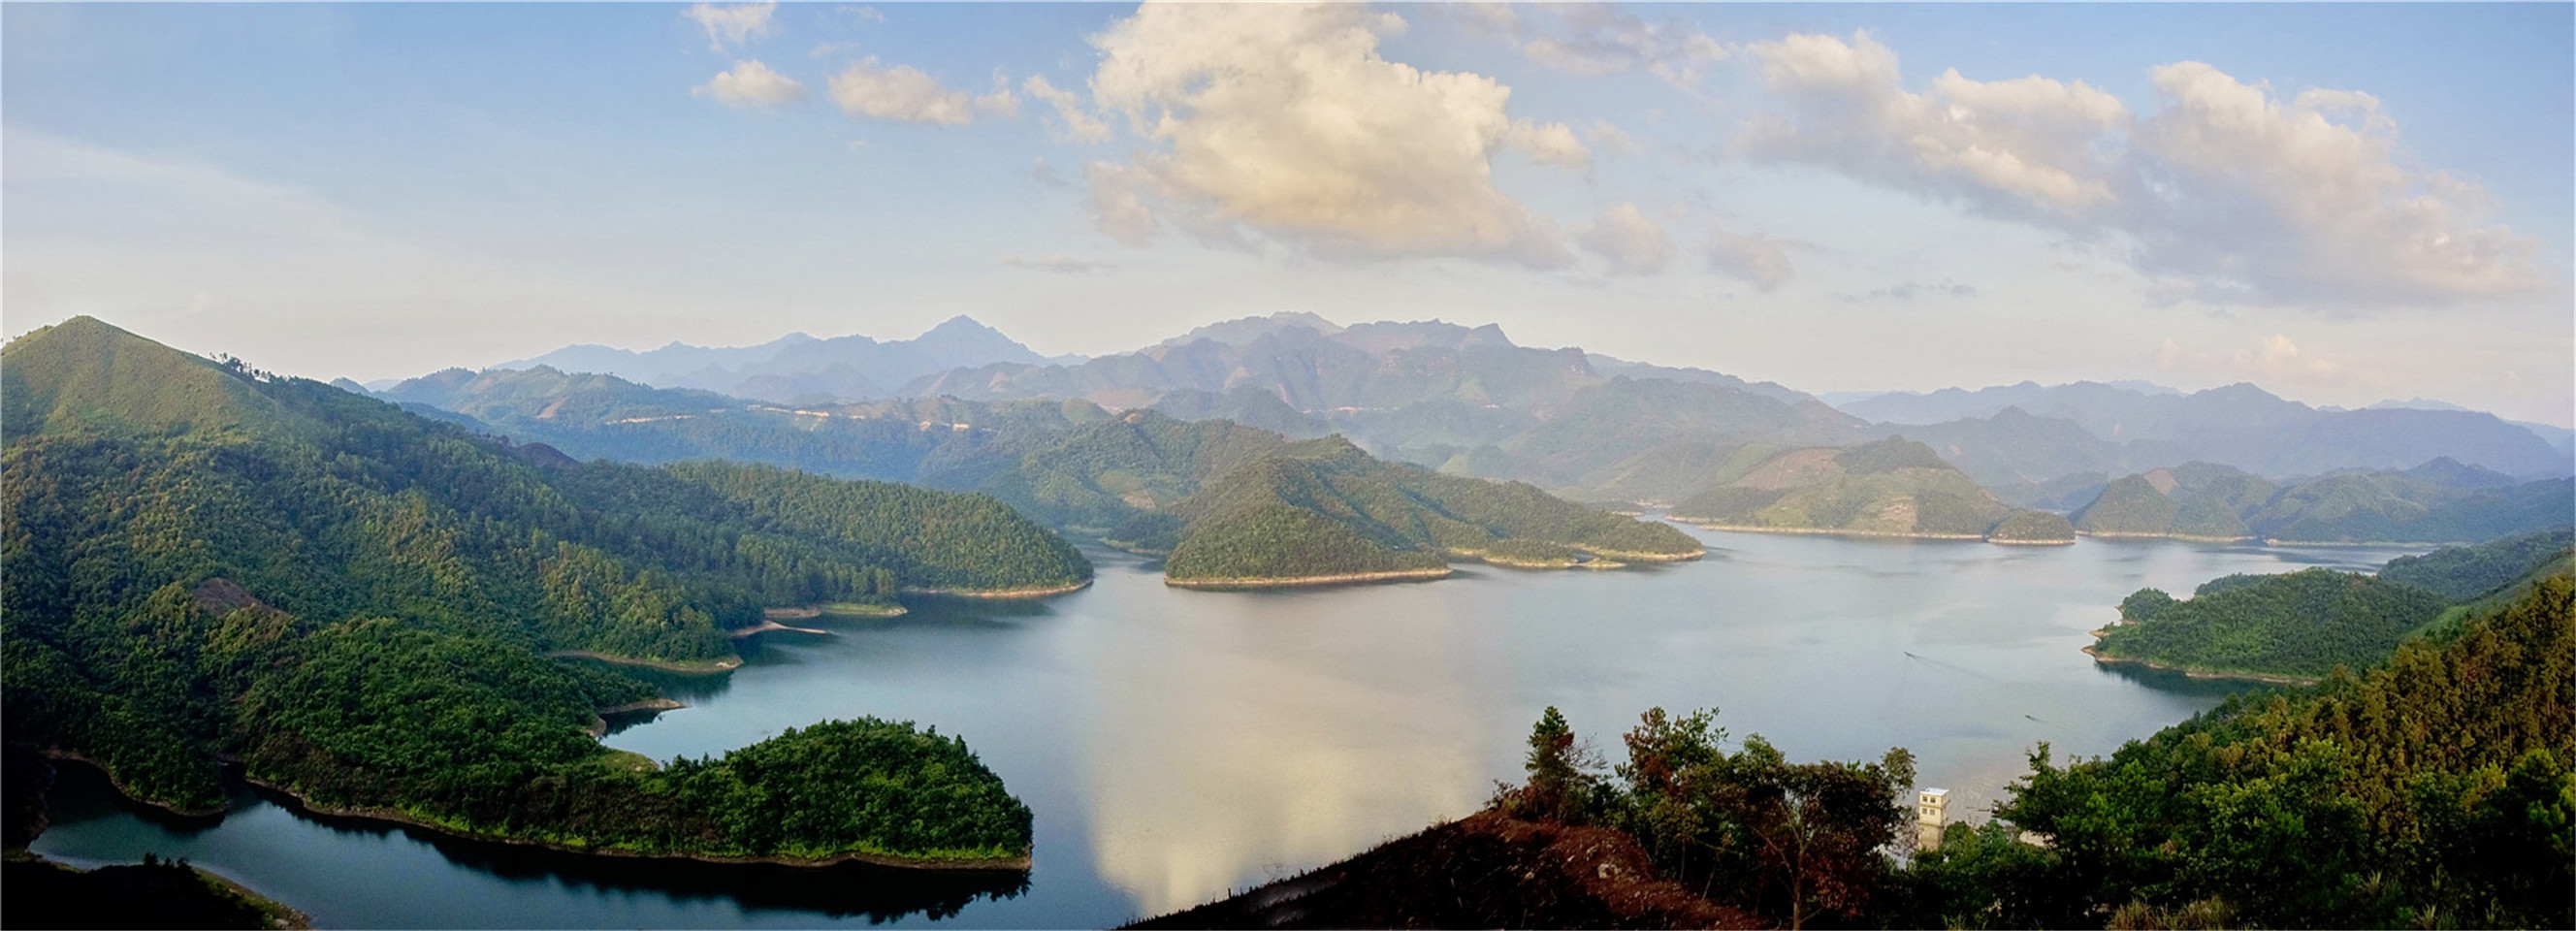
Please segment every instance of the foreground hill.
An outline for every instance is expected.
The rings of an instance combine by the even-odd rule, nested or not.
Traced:
[[[2317,680],[2338,667],[2361,670],[2385,660],[2403,641],[2434,629],[2458,607],[2520,592],[2543,575],[2566,570],[2572,533],[2558,529],[2393,560],[2375,576],[2316,568],[2283,575],[2233,575],[2202,584],[2188,600],[2176,600],[2156,589],[2143,589],[2121,602],[2121,622],[2102,631],[2091,653],[2106,661],[2132,661],[2201,674]]]
[[[1028,813],[960,743],[878,721],[820,725],[709,761],[675,761],[668,769],[602,748],[586,733],[598,709],[651,698],[649,686],[600,669],[547,659],[550,651],[695,669],[731,668],[730,631],[758,624],[763,607],[824,601],[889,602],[904,588],[1015,590],[1081,585],[1090,568],[1064,541],[991,499],[713,462],[666,468],[574,462],[544,446],[510,447],[326,385],[199,359],[84,317],[15,339],[0,354],[0,394],[6,397],[6,541],[0,620],[9,737],[96,761],[132,796],[182,810],[218,805],[217,758],[313,804],[465,834],[653,854],[773,857],[808,863],[844,856],[1009,861],[1027,851]],[[785,818],[787,804],[832,814]]]
[[[2568,927],[2576,924],[2576,834],[2576,622],[2576,578],[2561,572],[2536,580],[2522,594],[2437,635],[2402,644],[2383,664],[2300,691],[2249,694],[2101,759],[2052,762],[2043,745],[1989,832],[1952,828],[1941,854],[1918,863],[1925,913],[1894,924],[1938,925],[1974,919],[2000,926],[2177,926],[2316,927]],[[2044,836],[2044,849],[2014,842],[2014,831]]]
[[[1632,836],[1609,828],[1517,819],[1499,811],[1485,811],[1386,843],[1351,858],[1218,901],[1126,926],[1139,929],[1176,928],[1758,928],[1771,926],[1753,914],[1707,901],[1696,890],[1657,876],[1648,854]]]
[[[1803,448],[1782,450],[1760,458],[1719,485],[1674,505],[1673,517],[1727,529],[1842,533],[1860,535],[1987,539],[2011,543],[2072,543],[2073,533],[2056,515],[2019,511],[2001,502],[1921,443],[1897,437],[1845,448]]]
[[[2282,487],[2236,469],[2205,463],[2193,463],[2116,479],[2071,518],[2078,531],[2099,536],[2146,536],[2225,540],[2256,538],[2290,542],[2461,542],[2576,524],[2576,480],[2554,479],[2518,483],[2444,458],[2404,471],[2345,472],[2323,476]]]

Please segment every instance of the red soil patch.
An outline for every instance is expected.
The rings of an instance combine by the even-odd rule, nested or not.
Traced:
[[[1750,914],[1710,902],[1654,875],[1645,852],[1628,835],[1611,829],[1526,821],[1487,811],[1387,843],[1352,858],[1206,905],[1130,925],[1136,928],[1757,928],[1766,924]]]

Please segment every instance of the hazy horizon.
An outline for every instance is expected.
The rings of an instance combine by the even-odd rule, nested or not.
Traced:
[[[190,351],[230,353],[277,372],[370,380],[532,357],[564,346],[754,345],[791,332],[901,340],[962,313],[1047,355],[1124,353],[1221,319],[1305,310],[1341,323],[1430,319],[1501,326],[1516,342],[1710,370],[1816,393],[2137,379],[2192,391],[2241,381],[2319,407],[2428,397],[2520,420],[2576,427],[2576,333],[2568,256],[2576,252],[2576,71],[2570,6],[981,6],[705,5],[6,7],[1,234],[8,336],[85,313]]]

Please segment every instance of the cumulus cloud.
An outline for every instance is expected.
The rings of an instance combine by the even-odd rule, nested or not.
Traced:
[[[1728,58],[1729,49],[1696,28],[1678,21],[1650,22],[1606,4],[1583,4],[1552,8],[1553,19],[1488,19],[1491,23],[1508,29],[1516,38],[1521,52],[1534,62],[1571,75],[1594,76],[1644,70],[1680,87],[1697,85],[1703,65]]]
[[[1921,92],[1905,89],[1894,52],[1862,32],[1850,38],[1797,34],[1746,49],[1780,110],[1748,121],[1743,149],[1754,158],[1819,165],[1891,187],[1959,201],[1983,213],[2046,225],[2126,248],[2130,264],[2175,296],[2281,305],[2347,306],[2428,305],[2539,290],[2531,240],[2502,226],[2480,226],[2490,198],[2472,182],[2408,167],[2393,120],[2368,93],[2313,88],[2286,100],[2197,61],[2157,67],[2152,76],[2165,107],[2142,119],[2098,88],[2034,76],[1982,83],[1947,70]]]
[[[1506,111],[1510,88],[1477,74],[1422,71],[1379,55],[1379,37],[1405,28],[1400,17],[1343,4],[1148,4],[1093,39],[1103,59],[1091,83],[1096,103],[1127,121],[1148,147],[1123,166],[1094,165],[1093,210],[1103,229],[1131,241],[1165,222],[1210,237],[1248,228],[1320,253],[1358,256],[1455,255],[1505,258],[1544,268],[1571,261],[1561,231],[1494,187],[1490,160],[1506,149],[1520,149],[1543,164],[1580,164],[1589,154],[1568,128],[1513,120]]]
[[[1907,302],[1926,297],[1974,297],[1979,293],[1976,287],[1945,278],[1939,284],[1931,284],[1911,281],[1862,293],[1837,295],[1844,302],[1857,302],[1871,300],[1887,300]]]
[[[1639,145],[1630,134],[1605,119],[1596,119],[1585,131],[1591,139],[1594,147],[1611,156],[1630,154],[1638,150]]]
[[[1764,291],[1774,290],[1794,277],[1794,269],[1780,243],[1762,237],[1737,234],[1718,228],[1704,248],[1709,269],[1741,279]]]
[[[773,31],[772,17],[777,7],[775,2],[728,5],[697,3],[683,12],[685,16],[698,23],[708,36],[711,51],[722,52],[728,45],[739,47],[752,38],[767,35]]]
[[[2138,200],[2146,270],[2183,276],[2204,296],[2300,301],[2319,299],[2422,304],[2538,290],[2531,240],[2504,227],[2475,225],[2491,200],[2479,186],[2443,174],[2412,171],[2402,163],[2396,124],[2367,93],[2309,90],[2285,101],[2199,62],[2184,62],[2154,69],[2154,81],[2171,105],[2140,127],[2139,148],[2169,184],[2149,188]]]
[[[2064,83],[2035,76],[1981,83],[1947,70],[1926,94],[1902,89],[1895,52],[1861,32],[1850,43],[1833,36],[1798,34],[1748,47],[1768,90],[1788,106],[1788,116],[1767,116],[1748,127],[1747,147],[1755,156],[1824,164],[1855,175],[1895,185],[1963,196],[1990,206],[2076,213],[2113,200],[2113,164],[2099,153],[2096,142],[2127,127],[2130,113],[2117,98],[2081,82]]]
[[[1059,274],[1080,275],[1100,271],[1114,270],[1115,265],[1109,262],[1081,259],[1066,255],[1051,253],[1030,257],[1015,255],[1006,256],[1001,262],[1009,266]]]
[[[2285,382],[2313,382],[2332,379],[2340,374],[2340,367],[2331,362],[2306,353],[2285,335],[2275,333],[2267,337],[2255,349],[2238,351],[2232,358],[2234,368],[2240,373]]]
[[[1017,101],[1006,88],[978,98],[943,85],[935,78],[908,65],[883,65],[873,56],[854,64],[829,82],[830,92],[844,113],[853,118],[872,118],[958,127],[972,123],[979,113],[1006,117],[1017,113]]]
[[[1113,132],[1108,124],[1085,109],[1074,93],[1056,88],[1042,75],[1032,75],[1022,84],[1022,90],[1031,97],[1052,106],[1063,124],[1057,131],[1062,138],[1089,143],[1105,142]]]
[[[806,89],[797,82],[782,75],[757,60],[739,61],[733,69],[718,74],[708,84],[695,87],[692,92],[700,96],[709,96],[732,107],[772,107],[805,101],[807,94]]]
[[[1575,230],[1576,241],[1586,249],[1605,260],[1613,273],[1637,275],[1659,274],[1669,263],[1676,250],[1666,232],[1631,202],[1614,206]]]

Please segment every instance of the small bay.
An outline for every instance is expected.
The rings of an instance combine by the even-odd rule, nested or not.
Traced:
[[[1871,759],[1898,744],[1916,752],[1923,784],[1952,788],[1954,813],[1990,805],[2039,741],[2064,754],[2102,755],[2251,686],[2099,666],[2079,651],[2127,593],[2152,585],[2180,595],[2218,575],[2324,566],[2365,570],[2414,549],[2265,547],[2156,540],[2084,540],[2063,548],[1691,531],[1711,548],[1706,560],[1592,573],[1468,567],[1444,581],[1274,592],[1191,591],[1164,586],[1154,562],[1095,549],[1096,585],[1036,603],[924,599],[898,619],[815,619],[829,634],[771,633],[746,646],[746,665],[721,677],[656,677],[687,708],[624,724],[606,743],[659,758],[716,754],[819,720],[874,715],[960,734],[1036,812],[1035,870],[1006,878],[864,869],[819,871],[606,860],[447,840],[402,829],[304,817],[246,790],[222,819],[176,820],[123,803],[94,775],[67,773],[37,852],[80,865],[182,856],[306,912],[322,927],[781,927],[877,923],[1031,927],[1103,926],[1178,908],[1336,859],[1478,807],[1499,780],[1517,780],[1529,723],[1554,704],[1607,756],[1643,709],[1715,707],[1734,736],[1761,733],[1793,758]]]

